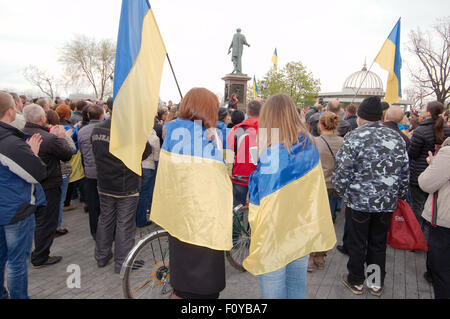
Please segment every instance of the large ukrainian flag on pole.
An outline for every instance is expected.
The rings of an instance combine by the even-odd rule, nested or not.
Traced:
[[[401,77],[402,59],[400,50],[401,28],[401,18],[399,20],[381,49],[375,60],[382,68],[389,72],[385,101],[391,105],[400,101],[402,97]]]
[[[114,105],[111,130],[110,152],[124,163],[127,167],[138,175],[142,175],[141,163],[146,144],[153,130],[154,120],[158,108],[160,87],[163,69],[166,56],[166,49],[149,2],[145,0],[123,0],[117,47],[114,86]]]
[[[274,146],[263,152],[257,169],[251,177],[249,185],[250,197],[250,205],[249,220],[252,232],[251,237],[250,255],[244,262],[245,269],[250,273],[257,276],[273,272],[281,269],[296,260],[304,257],[314,252],[325,252],[333,249],[337,241],[332,219],[325,180],[318,150],[314,143],[308,138],[300,137],[298,144],[293,146],[289,152],[283,145]]]

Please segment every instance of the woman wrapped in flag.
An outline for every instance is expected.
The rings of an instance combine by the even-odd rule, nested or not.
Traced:
[[[307,270],[310,253],[318,251],[328,251],[334,248],[337,240],[332,220],[325,181],[317,148],[302,122],[292,99],[286,95],[280,94],[272,97],[267,101],[261,111],[259,133],[259,149],[260,157],[257,169],[251,177],[249,186],[250,198],[250,210],[249,217],[252,233],[250,255],[244,262],[245,269],[259,278],[262,299],[306,299]]]
[[[216,131],[220,103],[216,95],[207,89],[197,88],[191,90],[181,102],[178,119],[165,125],[167,134],[161,151],[153,202],[151,220],[169,232],[171,285],[174,289],[173,299],[217,299],[225,286],[225,267],[224,252],[232,249],[232,218],[233,203],[232,186],[223,157],[221,142]]]

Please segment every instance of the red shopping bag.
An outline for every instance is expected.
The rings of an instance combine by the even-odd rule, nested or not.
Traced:
[[[393,214],[390,227],[388,234],[388,245],[395,249],[403,250],[428,251],[428,245],[415,215],[408,203],[402,200],[399,200],[397,209]]]

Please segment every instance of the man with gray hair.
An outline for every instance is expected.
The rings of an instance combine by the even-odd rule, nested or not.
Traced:
[[[46,121],[46,116],[44,110],[40,105],[33,104],[25,107],[23,111],[25,119],[27,122],[23,131],[27,135],[41,134],[42,138],[42,143],[38,155],[45,164],[47,169],[47,176],[41,183],[46,195],[47,202],[47,206],[38,208],[35,214],[36,219],[35,242],[35,249],[32,254],[31,261],[34,267],[41,267],[55,264],[61,261],[63,257],[56,257],[50,256],[50,252],[58,222],[62,179],[60,161],[67,162],[72,158],[73,152],[66,139],[66,133],[63,126],[57,126],[53,127],[49,130],[45,127]]]

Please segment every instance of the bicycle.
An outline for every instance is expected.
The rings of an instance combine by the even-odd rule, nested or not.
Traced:
[[[149,235],[143,239],[131,250],[122,266],[121,275],[124,298],[128,299],[168,299],[173,291],[170,284],[169,233],[164,230],[159,230]],[[250,226],[248,220],[248,205],[239,205],[233,211],[233,249],[226,253],[227,260],[234,268],[245,273],[242,263],[249,256],[250,240]]]
[[[240,205],[235,208],[233,212],[234,216],[233,225],[233,247],[231,251],[226,252],[227,259],[232,266],[239,271],[244,272],[246,271],[243,266],[243,261],[248,257],[249,253],[251,237],[251,231],[249,222],[248,218],[249,210],[248,203],[245,205]],[[248,183],[248,177],[235,176],[231,179],[238,182]]]

